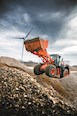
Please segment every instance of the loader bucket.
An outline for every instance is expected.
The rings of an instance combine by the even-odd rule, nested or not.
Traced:
[[[48,46],[48,40],[44,40],[39,38],[39,37],[35,38],[34,38],[30,40],[27,40],[24,42],[26,50],[30,52],[32,52],[37,51],[43,49],[41,50],[45,50]]]

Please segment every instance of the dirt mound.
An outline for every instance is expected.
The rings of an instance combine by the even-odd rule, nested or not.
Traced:
[[[70,69],[72,71],[77,71],[77,66],[71,66]]]
[[[0,57],[0,66],[4,66],[2,65],[7,66],[16,68],[26,71],[26,66],[22,64],[18,61],[13,58],[5,57]]]
[[[28,69],[27,66],[22,63],[20,63],[20,61],[15,60],[17,59],[6,57],[0,57],[0,66],[6,66],[19,69],[20,70],[22,70],[29,73],[32,71]]]
[[[43,75],[43,79],[42,77],[36,78],[35,77],[30,74],[32,73],[27,73],[27,71],[28,69],[23,70],[24,64],[22,67],[22,64],[14,59],[9,58],[5,58],[1,57],[0,59],[4,59],[2,61],[0,60],[1,64],[0,62],[0,112],[1,116],[5,116],[7,112],[7,115],[10,116],[19,116],[17,115],[23,116],[25,112],[25,115],[28,116],[52,116],[50,115],[54,116],[58,115],[59,116],[76,115],[76,111],[74,107],[72,106],[70,101],[66,99],[67,97],[68,99],[69,95],[62,86],[59,81],[55,79],[51,79],[47,78]]]
[[[65,88],[66,91],[71,94],[71,98],[73,103],[75,106],[76,108],[77,106],[77,72],[74,72],[72,73],[68,76],[65,78],[63,78],[59,80],[64,88]]]
[[[51,85],[61,96],[62,96],[67,99],[70,99],[70,95],[65,89],[59,80],[60,79],[50,78],[45,75],[40,75],[42,76],[37,76],[36,80],[38,80],[36,81],[45,87],[50,88]]]
[[[74,72],[72,73],[66,77],[59,79],[54,78],[50,78],[45,75],[36,76],[38,77],[36,78],[38,83],[39,83],[45,87],[49,88],[51,86],[62,96],[64,96],[62,97],[68,100],[72,102],[70,103],[75,106],[73,107],[76,107],[77,109],[77,72]]]

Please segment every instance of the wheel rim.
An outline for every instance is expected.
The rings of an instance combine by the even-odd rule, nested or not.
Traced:
[[[64,76],[67,76],[68,75],[68,71],[65,71]]]
[[[55,69],[51,69],[50,73],[53,75],[55,74]]]

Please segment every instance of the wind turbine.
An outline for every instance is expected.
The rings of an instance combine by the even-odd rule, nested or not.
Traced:
[[[21,61],[23,61],[23,57],[24,47],[25,38],[26,39],[33,29],[32,27],[31,29],[25,37],[17,38],[18,39],[24,40],[23,41],[22,50],[21,57]]]

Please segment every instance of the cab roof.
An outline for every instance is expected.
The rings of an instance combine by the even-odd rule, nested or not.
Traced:
[[[59,54],[50,54],[50,56],[61,57]]]

